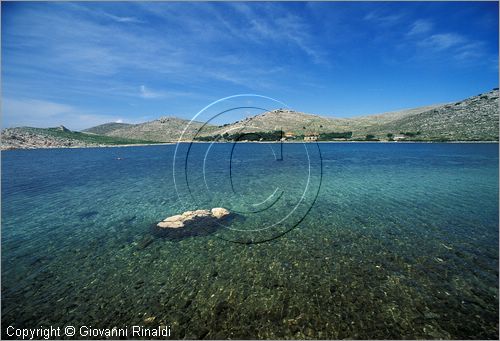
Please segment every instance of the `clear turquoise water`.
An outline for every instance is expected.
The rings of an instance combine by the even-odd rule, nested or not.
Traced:
[[[238,144],[229,163],[231,144],[212,145],[202,169],[208,144],[194,144],[186,160],[187,145],[180,145],[173,168],[175,146],[3,151],[2,157],[2,337],[8,324],[18,327],[85,325],[100,328],[129,325],[170,325],[174,338],[491,338],[498,339],[498,144],[427,144],[340,143],[319,145],[321,157],[315,144],[308,144],[309,160],[303,144],[285,144],[282,161],[276,161],[273,152],[279,156],[279,144]],[[166,217],[190,209],[215,207],[225,206],[239,213],[233,221],[203,233],[172,238],[155,236],[152,225]]]

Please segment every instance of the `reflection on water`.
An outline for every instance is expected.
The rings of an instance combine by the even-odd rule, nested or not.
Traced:
[[[174,338],[498,338],[498,144],[320,144],[322,161],[316,153],[311,156],[311,169],[302,144],[285,144],[283,161],[278,163],[268,149],[273,145],[247,144],[238,148],[232,161],[232,189],[228,174],[227,144],[214,146],[205,162],[205,172],[201,171],[208,144],[198,144],[191,149],[187,164],[186,182],[176,168],[177,194],[174,184],[172,161],[175,146],[161,146],[91,149],[14,151],[2,152],[2,337],[8,324],[23,327],[82,325],[105,328],[139,325],[149,326],[170,325]],[[161,219],[191,209],[224,206],[240,213],[240,218],[209,233],[171,240],[153,235],[150,227]],[[272,242],[244,245],[228,242],[223,239],[254,241],[288,231],[292,221],[300,224]],[[297,209],[284,222],[262,232],[252,231],[279,221],[298,204],[305,187],[309,188]],[[261,203],[272,207],[258,211]],[[320,189],[315,201],[315,187]]]

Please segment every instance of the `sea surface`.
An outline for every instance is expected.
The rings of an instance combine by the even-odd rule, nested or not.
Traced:
[[[7,338],[6,326],[19,328],[87,326],[94,328],[171,326],[172,338],[258,338],[453,339],[498,339],[499,195],[498,144],[381,143],[201,144],[75,149],[18,150],[2,152],[1,233],[2,338]],[[160,235],[154,225],[168,216],[194,209],[207,209],[224,206],[233,212],[231,219],[203,230]]]

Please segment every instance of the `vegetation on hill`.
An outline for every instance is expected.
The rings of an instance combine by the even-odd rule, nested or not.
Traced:
[[[329,133],[320,133],[319,136],[319,140],[330,141],[330,140],[341,139],[349,139],[352,137],[353,133],[351,132],[331,132]]]
[[[499,135],[499,109],[498,104],[499,94],[498,89],[454,103],[444,105],[416,114],[400,118],[384,124],[373,126],[371,133],[378,135],[377,136],[391,132],[420,132],[420,134],[413,136],[408,136],[411,140],[434,141],[498,141]]]
[[[38,128],[28,127],[10,128],[2,130],[2,148],[4,149],[52,147],[84,147],[108,145],[150,144],[158,143],[157,141],[130,139],[100,135],[72,131],[62,126],[58,128]]]
[[[31,128],[46,134],[57,138],[66,139],[71,139],[76,140],[87,143],[98,144],[112,145],[135,144],[141,144],[158,143],[158,141],[142,139],[135,139],[118,137],[92,134],[82,132],[70,131],[62,131],[56,128]]]
[[[280,141],[283,135],[282,131],[278,130],[269,132],[263,131],[244,133],[236,133],[232,134],[226,133],[218,135],[200,136],[193,138],[198,141]]]
[[[166,142],[177,142],[181,136],[183,140],[192,140],[199,130],[203,127],[204,132],[211,132],[216,126],[206,125],[200,122],[186,120],[174,117],[163,117],[153,121],[128,126],[113,130],[104,135],[132,139],[139,139]]]
[[[123,128],[127,128],[133,126],[133,124],[110,122],[112,123],[107,123],[103,124],[90,128],[82,130],[82,132],[90,133],[100,135],[105,135],[115,130]]]
[[[283,131],[279,130],[275,130],[270,132],[263,131],[235,133],[231,134],[227,133],[217,135],[199,136],[195,137],[194,140],[199,141],[279,141],[282,139],[289,141],[300,141],[304,140],[305,135],[301,134],[286,137]],[[333,132],[328,133],[322,133],[317,136],[319,141],[330,141],[340,139],[350,139],[352,136],[352,132],[343,132],[339,133]]]

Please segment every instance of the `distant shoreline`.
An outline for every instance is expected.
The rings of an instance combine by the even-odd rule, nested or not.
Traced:
[[[134,144],[112,145],[79,146],[68,146],[46,147],[22,148],[7,148],[1,147],[0,150],[2,152],[18,150],[29,150],[52,149],[79,149],[102,148],[136,147],[141,147],[165,145],[174,145],[178,143],[185,144],[189,143],[204,144],[212,143],[223,144],[230,144],[236,142],[226,141],[223,142],[219,141],[182,141],[180,142],[168,142],[145,144]],[[283,141],[284,144],[298,144],[300,143],[313,144],[317,143],[322,144],[334,143],[338,144],[365,143],[375,144],[379,143],[396,144],[424,144],[432,143],[436,144],[440,143],[445,144],[498,144],[500,141],[312,141],[308,142],[300,141]],[[279,141],[239,141],[236,143],[242,143],[273,144],[282,143]]]
[[[49,146],[45,147],[23,148],[6,148],[2,146],[0,150],[2,152],[14,150],[29,150],[52,149],[79,149],[102,148],[106,148],[125,147],[144,146],[167,145],[171,145],[176,143],[174,142],[161,142],[163,143],[140,144],[134,144],[112,145],[100,145],[78,146]]]
[[[393,144],[398,143],[396,144],[409,143],[499,143],[499,141],[487,141],[489,140],[483,141],[411,141],[406,141],[306,141],[283,141],[283,143],[288,144],[292,144],[305,143],[309,144],[320,143],[324,144],[325,143],[389,143]],[[274,143],[272,144],[280,143],[280,141],[239,141],[236,143]],[[183,141],[180,143],[213,143],[210,141]],[[232,141],[226,141],[224,142],[212,142],[215,143],[235,143]],[[172,143],[174,144],[178,142]]]

